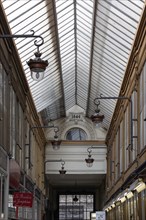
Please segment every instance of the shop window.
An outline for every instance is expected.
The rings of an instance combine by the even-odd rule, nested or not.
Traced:
[[[128,167],[130,162],[130,146],[131,148],[130,143],[131,139],[130,134],[130,111],[129,106],[128,106],[125,112],[124,119],[124,153],[125,151],[124,158],[124,163],[125,161],[124,165],[125,171]]]
[[[140,150],[142,150],[146,145],[146,134],[145,136],[146,130],[146,120],[145,122],[146,118],[146,62],[145,64],[140,77],[140,86],[139,84],[140,92],[140,109],[139,113],[140,123]]]
[[[111,172],[112,178],[112,182],[110,183],[114,184],[115,180],[115,149],[116,141],[114,140],[112,147],[112,153],[111,164],[111,168],[112,174]]]
[[[87,139],[87,135],[85,131],[83,129],[79,128],[71,128],[71,129],[67,131],[66,135],[66,139],[69,140],[86,140]]]
[[[123,152],[124,140],[123,135],[124,131],[123,126],[124,125],[123,121],[121,121],[120,126],[120,142],[119,140],[120,144],[120,175],[123,171]]]
[[[9,126],[10,108],[10,88],[8,80],[8,77],[1,63],[0,64],[0,143],[3,148],[8,151],[10,149],[7,149],[10,144],[9,141],[9,137],[10,131]]]
[[[27,220],[32,220],[33,213],[33,209],[32,208],[22,207],[18,207],[18,218],[21,219],[25,218]],[[13,193],[10,191],[8,202],[8,215],[10,219],[16,219],[16,214],[17,210],[16,212],[16,208],[17,207],[13,206]]]
[[[22,158],[22,149],[24,146],[24,113],[21,106],[19,101],[13,88],[10,84],[9,81],[9,77],[5,71],[1,63],[0,64],[0,143],[6,151],[11,153],[12,157],[19,163],[21,167],[23,167]]]
[[[119,127],[116,135],[115,144],[115,172],[116,170],[115,175],[116,181],[119,177],[120,173],[119,167],[120,169],[120,163],[119,158],[120,154],[119,156],[120,152],[119,150],[120,142],[120,129]]]
[[[16,142],[16,96],[11,86],[10,95],[10,151],[12,155],[13,158],[15,158],[15,152],[16,148],[15,150]]]
[[[132,162],[136,157],[138,152],[137,151],[137,142],[138,138],[137,129],[137,121],[138,123],[137,116],[137,91],[134,91],[132,94],[131,98],[132,102],[132,117],[133,115],[132,122],[133,136],[132,140],[133,144],[131,153],[132,155],[131,154],[132,158]]]
[[[29,148],[29,134],[30,126],[26,118],[24,122],[25,128],[25,144],[24,155],[25,161],[24,165],[25,167],[25,171],[29,170],[30,166],[30,163],[29,163],[31,159],[30,156],[30,150],[33,150]]]

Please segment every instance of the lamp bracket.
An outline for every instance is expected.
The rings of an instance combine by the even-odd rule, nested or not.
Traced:
[[[87,149],[87,150],[89,154],[90,155],[92,151],[92,146]]]
[[[95,99],[94,100],[94,104],[98,107],[100,105],[100,101]],[[97,102],[96,103],[96,101],[97,101]]]
[[[61,163],[62,167],[65,165],[65,161],[62,160]]]
[[[34,30],[30,30],[30,32],[33,32],[31,34],[27,34],[19,35],[21,34],[15,35],[10,35],[6,34],[0,35],[0,38],[38,38],[42,41],[40,43],[37,39],[34,41],[34,45],[38,48],[39,51],[39,47],[44,44],[44,40],[42,36],[38,35],[35,35],[35,31]]]
[[[92,152],[92,149],[98,149],[100,147],[90,146],[92,147],[88,147],[87,151],[90,153]]]
[[[125,96],[111,97],[110,96],[108,97],[103,96],[103,94],[100,94],[100,96],[94,99],[94,103],[96,104],[96,102],[102,99],[112,99],[123,100],[127,99],[130,103],[131,107],[130,105],[131,108],[129,109],[131,110],[130,115],[130,130],[131,134],[130,135],[131,137],[129,138],[131,138],[129,146],[130,145],[131,146],[130,149],[133,150],[133,106],[131,98]]]
[[[55,128],[59,130],[58,126],[54,126],[54,124],[50,124],[52,125],[44,126],[36,126],[30,127],[29,132],[29,143],[27,144],[29,147],[29,165],[31,168],[31,132],[34,130],[32,129],[36,129],[43,128],[41,129],[50,128],[54,128],[55,130]]]
[[[107,147],[105,147],[101,146],[103,147],[97,146],[89,146],[91,147],[87,148],[88,153],[91,153],[92,151],[92,149],[97,149],[101,148],[102,149]]]
[[[45,164],[49,162],[61,162],[62,165],[62,162],[64,166],[65,162],[65,161],[61,159],[57,159],[59,160],[47,160],[44,162]]]
[[[59,127],[55,126],[57,127],[54,127],[55,136],[53,137],[58,138],[57,132],[58,134],[59,130]]]
[[[108,96],[110,97],[103,96],[103,94],[100,94],[100,96],[94,99],[94,103],[96,104],[97,99],[99,102],[99,99],[122,99],[120,100],[124,99],[128,99],[131,103],[131,99],[130,98],[125,96],[112,97]]]
[[[47,162],[61,162],[61,169],[59,171],[60,174],[65,174],[66,172],[66,170],[64,170],[65,161],[61,159],[57,160],[46,160],[44,163],[45,166]]]

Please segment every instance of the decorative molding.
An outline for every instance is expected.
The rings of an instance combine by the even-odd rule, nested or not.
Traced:
[[[66,139],[66,133],[69,129],[77,127],[77,128],[81,128],[82,129],[86,132],[87,136],[87,140],[95,140],[96,138],[96,134],[95,130],[92,125],[89,122],[88,123],[84,117],[84,120],[79,120],[78,123],[74,123],[74,121],[66,121],[64,124],[64,126],[61,126],[60,132],[61,136],[61,139]]]
[[[78,112],[80,113],[74,112],[70,112],[68,118],[69,121],[72,121],[76,124],[78,124],[79,121],[85,121],[85,117],[83,112]]]

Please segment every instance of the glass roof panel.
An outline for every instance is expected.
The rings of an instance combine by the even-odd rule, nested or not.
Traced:
[[[5,11],[7,9],[8,11],[8,8],[12,7],[12,5],[18,2],[18,0],[16,1],[17,0],[12,0],[9,2],[5,0],[1,0],[2,3],[5,4]],[[11,9],[10,13],[12,11]]]
[[[119,14],[115,13],[112,11],[112,13],[109,12],[108,7],[105,7],[105,5],[100,5],[99,3],[98,8],[97,16],[98,15],[100,14],[98,13],[105,15],[107,18],[108,20],[108,18],[113,19],[114,22],[121,25],[122,26],[123,26],[130,31],[130,32],[135,33],[135,29],[133,25],[130,25],[132,24],[128,22],[122,19],[122,18]]]
[[[60,44],[63,43],[64,43],[65,39],[68,43],[70,37],[73,38],[74,34],[74,29],[71,30],[71,31],[66,34],[65,33],[60,37],[59,35],[60,40]]]
[[[136,10],[140,8],[141,9],[143,9],[145,1],[146,0],[142,0],[138,1],[139,0],[133,1],[132,0],[130,1],[133,5],[131,6],[133,7],[130,7],[135,9],[133,10],[138,11]],[[135,8],[133,6],[134,5],[138,6],[136,7],[138,8]],[[141,14],[141,10],[139,12],[139,14]],[[120,1],[121,1],[122,0],[120,0]]]
[[[45,13],[46,11],[46,3],[41,1],[31,1],[30,3],[30,1],[24,5],[23,2],[25,1],[19,1],[23,6],[21,8],[17,8],[17,4],[14,6],[13,7],[14,13],[10,13],[12,14],[8,15],[8,19],[12,21],[9,23],[12,23],[12,28],[17,25],[24,22],[24,20],[27,21],[31,16],[38,14],[39,17],[42,9]],[[25,8],[25,13],[24,10],[24,6]],[[33,14],[32,11],[32,7],[33,9]],[[15,14],[16,12],[17,14],[17,15]]]
[[[65,7],[67,7],[73,3],[73,0],[67,1],[69,0],[59,1],[56,0],[56,11],[57,13],[62,11]]]
[[[30,30],[34,30],[36,35],[41,35],[44,39],[44,43],[39,49],[42,54],[41,59],[48,60],[49,64],[46,70],[44,80],[38,82],[31,80],[30,72],[26,61],[34,57],[34,53],[37,49],[34,43],[35,38],[21,38],[15,39],[16,46],[25,72],[36,107],[46,119],[42,119],[46,122],[50,117],[54,119],[65,116],[65,111],[77,104],[84,108],[89,118],[94,110],[94,105],[93,101],[98,94],[103,93],[106,95],[117,96],[120,90],[135,35],[140,18],[145,2],[145,0],[131,0],[127,1],[119,0],[100,0],[96,1],[90,0],[34,0],[36,1],[28,0],[23,1],[11,0],[1,0],[12,32],[14,34],[31,34]],[[103,127],[108,128],[116,102],[115,101],[108,104],[104,101],[101,107],[105,115]]]
[[[77,14],[81,14],[79,15],[82,17],[86,20],[91,24],[92,24],[92,13],[93,7],[90,7],[90,9],[85,1],[80,2],[82,1],[77,1],[77,5],[76,6],[77,10]]]
[[[70,32],[68,31],[72,30],[72,28],[74,24],[74,20],[71,20],[71,21],[67,23],[67,24],[62,26],[59,31],[60,35],[61,38],[61,33],[64,34],[66,33],[64,32]]]
[[[63,10],[59,10],[61,9],[59,8],[58,7],[57,16],[59,20],[61,17],[64,17],[64,19],[68,19],[66,18],[70,17],[70,13],[69,15],[70,11],[72,11],[74,8],[74,4],[73,3],[69,1],[70,4],[66,6],[66,4],[64,4]]]
[[[121,7],[120,9],[121,5],[119,2],[120,1],[108,0],[105,1],[99,0],[100,4],[104,6],[106,8],[107,8],[109,13],[114,13],[118,15],[119,16],[128,23],[129,23],[133,26],[135,27],[136,23],[137,23],[136,20],[131,18],[129,14],[125,12],[125,10],[122,11]],[[116,6],[114,5],[115,3],[116,5]],[[117,5],[118,3],[118,7]]]

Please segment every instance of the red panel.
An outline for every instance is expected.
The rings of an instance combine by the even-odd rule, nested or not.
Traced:
[[[13,196],[13,206],[20,207],[32,207],[33,199],[33,195],[32,193],[22,192],[15,192]]]

